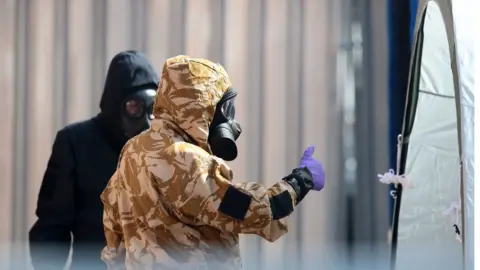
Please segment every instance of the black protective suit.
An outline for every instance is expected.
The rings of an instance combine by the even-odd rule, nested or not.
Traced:
[[[67,260],[73,235],[73,253],[71,269],[106,269],[105,265],[100,258],[105,242],[102,217],[104,207],[99,197],[116,168],[120,152],[125,143],[129,139],[122,127],[122,107],[126,97],[137,92],[147,89],[158,89],[158,74],[149,62],[142,54],[132,51],[120,53],[113,58],[108,71],[101,103],[101,113],[92,119],[70,125],[64,128],[57,133],[51,154],[39,193],[36,213],[38,220],[31,229],[29,233],[30,249],[32,264],[35,269],[43,269],[54,270],[63,268]]]

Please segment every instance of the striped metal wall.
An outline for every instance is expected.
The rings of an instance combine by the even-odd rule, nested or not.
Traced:
[[[329,182],[323,192],[310,194],[290,219],[290,234],[275,243],[268,243],[253,236],[242,237],[242,249],[245,265],[252,269],[268,266],[289,269],[306,267],[317,261],[331,262],[335,255],[333,246],[344,233],[344,222],[341,191],[341,107],[337,93],[337,82],[343,75],[336,72],[337,54],[340,42],[341,22],[340,1],[332,0],[20,0],[0,0],[0,56],[2,60],[0,82],[3,104],[0,108],[0,150],[0,211],[4,219],[0,224],[0,243],[19,243],[20,259],[25,258],[27,233],[36,218],[34,214],[37,194],[56,131],[67,124],[90,117],[97,113],[107,65],[112,56],[123,49],[143,50],[159,70],[167,57],[182,53],[218,61],[225,66],[239,92],[237,115],[245,131],[239,141],[239,157],[232,164],[237,181],[259,181],[267,185],[273,184],[296,166],[303,149],[311,143],[318,147],[315,156],[325,163]],[[386,158],[385,147],[372,154],[372,161],[383,170],[382,160]],[[382,74],[386,62],[382,54],[374,68]],[[3,264],[10,255],[7,247],[0,257]],[[384,91],[383,81],[375,81],[375,90]]]

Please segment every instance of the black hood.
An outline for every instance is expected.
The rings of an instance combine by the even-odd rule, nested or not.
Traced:
[[[103,92],[100,104],[101,111],[97,118],[109,135],[114,137],[116,145],[123,147],[123,144],[128,140],[121,128],[120,123],[122,103],[127,96],[141,90],[150,89],[157,89],[159,81],[159,76],[155,69],[145,55],[136,51],[125,51],[117,54],[111,61],[108,69]]]
[[[121,103],[127,96],[137,91],[148,89],[157,89],[159,81],[159,77],[156,71],[144,54],[136,51],[127,51],[117,54],[111,61],[107,74],[102,97],[100,104],[100,108],[102,112],[108,115],[114,114],[118,114]]]

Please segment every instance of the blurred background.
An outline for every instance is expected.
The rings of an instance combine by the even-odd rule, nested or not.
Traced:
[[[180,54],[211,59],[225,66],[239,94],[237,101],[237,116],[245,131],[239,141],[239,157],[232,164],[236,181],[257,181],[270,185],[289,173],[297,164],[304,148],[311,144],[316,146],[315,156],[325,164],[328,183],[322,192],[309,195],[290,219],[290,234],[273,244],[252,236],[242,237],[242,254],[246,269],[320,269],[343,269],[339,266],[357,265],[353,269],[385,268],[388,257],[389,202],[388,187],[379,183],[376,175],[390,169],[388,91],[388,75],[387,0],[0,0],[0,56],[1,60],[0,87],[4,103],[0,108],[0,150],[0,214],[1,268],[6,268],[14,260],[28,267],[27,233],[36,219],[34,212],[39,189],[56,132],[67,124],[92,117],[99,112],[99,104],[108,63],[115,54],[122,50],[133,49],[143,51],[160,72],[165,58]]]

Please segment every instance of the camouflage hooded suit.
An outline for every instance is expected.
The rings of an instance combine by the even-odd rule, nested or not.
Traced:
[[[197,59],[186,56],[178,56],[167,60],[163,67],[161,81],[155,101],[154,117],[151,128],[129,141],[122,150],[117,169],[101,197],[104,204],[104,225],[107,244],[102,253],[102,258],[111,269],[127,268],[132,269],[240,269],[239,233],[256,234],[269,241],[274,241],[287,232],[286,216],[290,214],[297,203],[297,194],[290,184],[282,180],[268,189],[257,183],[233,183],[233,173],[225,161],[212,155],[208,142],[209,128],[217,104],[225,91],[231,87],[230,78],[222,66],[203,59]],[[280,206],[287,210],[280,214],[273,211]]]

